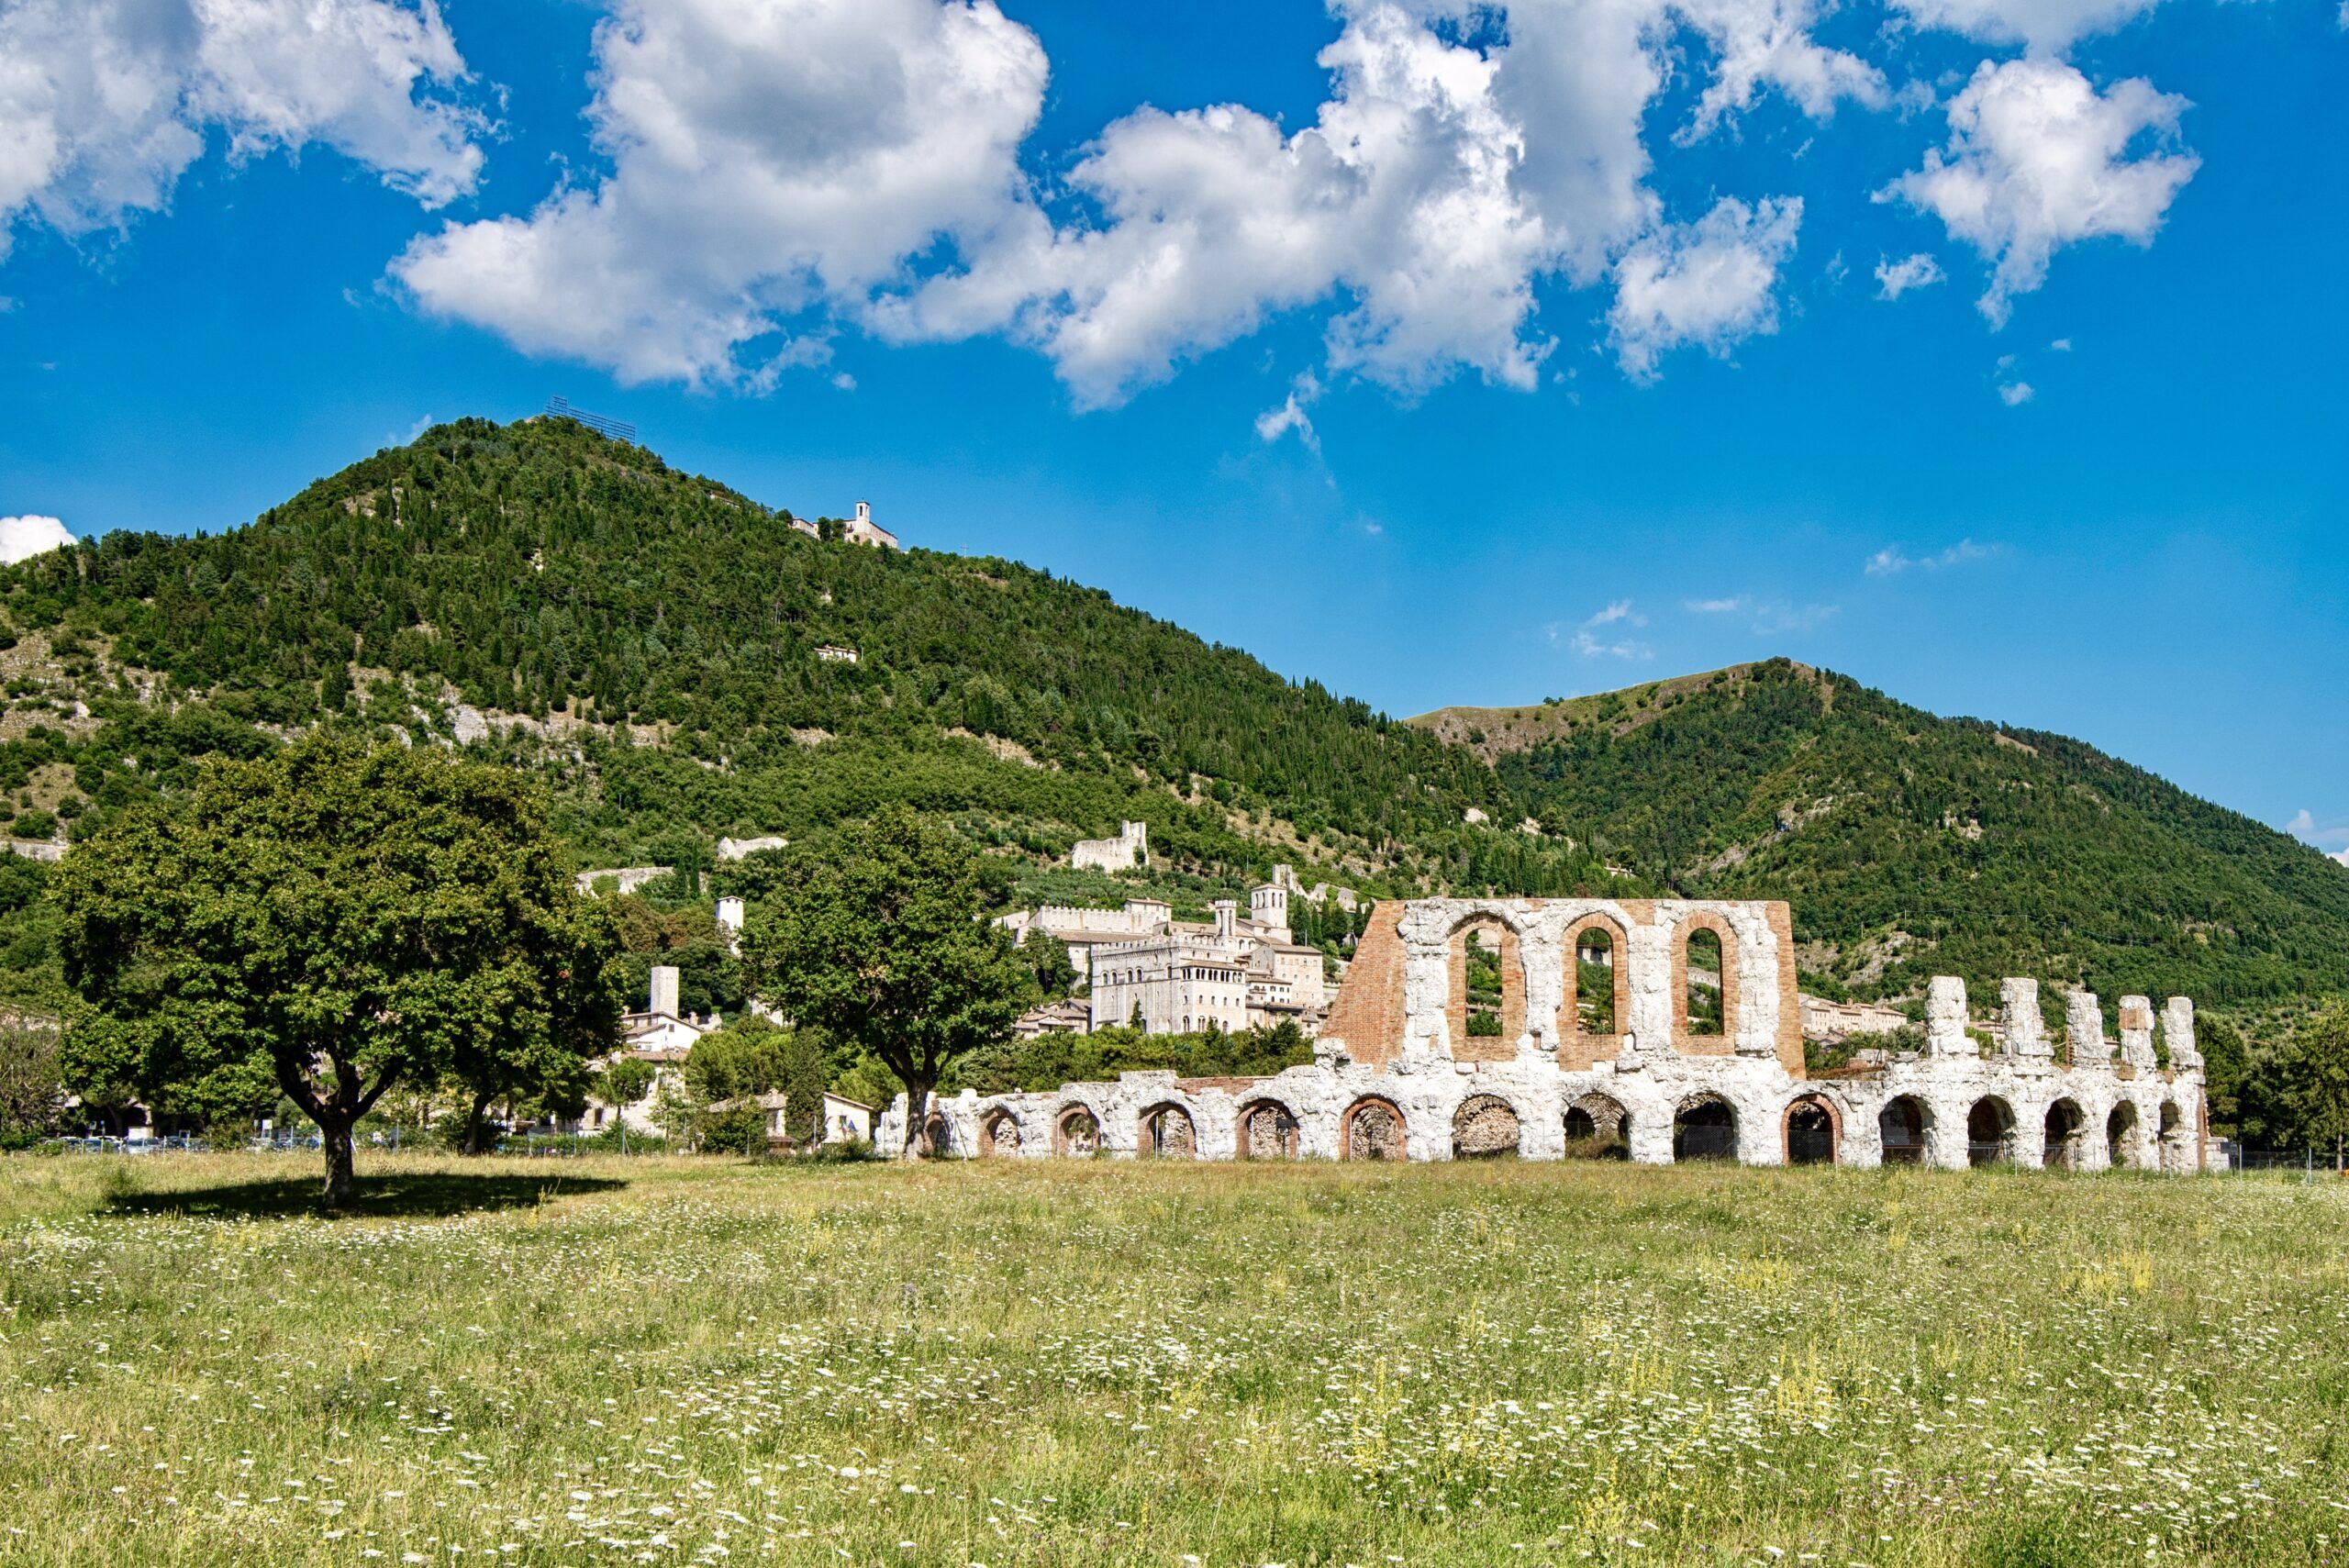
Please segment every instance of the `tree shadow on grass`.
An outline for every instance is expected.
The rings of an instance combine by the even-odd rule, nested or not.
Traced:
[[[428,1173],[358,1176],[353,1204],[331,1214],[321,1207],[321,1179],[312,1177],[173,1190],[117,1192],[106,1195],[104,1211],[117,1215],[194,1217],[225,1218],[271,1218],[306,1216],[340,1218],[444,1218],[470,1213],[527,1207],[564,1196],[616,1191],[628,1184],[622,1180],[557,1173],[520,1175]]]

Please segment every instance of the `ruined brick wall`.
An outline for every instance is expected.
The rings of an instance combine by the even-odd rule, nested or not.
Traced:
[[[1404,971],[1406,954],[1398,932],[1406,906],[1398,902],[1383,902],[1375,908],[1367,929],[1359,940],[1349,969],[1330,1004],[1321,1033],[1322,1040],[1341,1041],[1353,1061],[1382,1066],[1400,1054],[1405,1010]]]

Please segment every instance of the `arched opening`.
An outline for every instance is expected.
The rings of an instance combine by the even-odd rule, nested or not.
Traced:
[[[1684,1004],[1687,1035],[1693,1039],[1719,1038],[1726,1034],[1723,949],[1720,934],[1706,927],[1692,930],[1686,944]]]
[[[1373,1161],[1397,1161],[1406,1157],[1406,1128],[1401,1113],[1392,1103],[1378,1099],[1364,1099],[1350,1108],[1341,1129],[1341,1159]]]
[[[1583,1035],[1611,1036],[1620,1033],[1617,989],[1619,972],[1614,935],[1605,928],[1594,927],[1583,929],[1575,936],[1575,1027]]]
[[[1498,1096],[1486,1095],[1471,1097],[1459,1107],[1453,1121],[1453,1151],[1454,1159],[1477,1159],[1516,1155],[1520,1146],[1520,1122],[1510,1104]]]
[[[1675,1116],[1674,1126],[1674,1161],[1733,1160],[1737,1151],[1736,1114],[1729,1103],[1718,1096],[1707,1095],[1684,1105]]]
[[[1288,1160],[1299,1156],[1300,1129],[1297,1119],[1286,1106],[1275,1101],[1259,1101],[1242,1109],[1240,1118],[1240,1153],[1246,1160]]]
[[[1018,1120],[1008,1111],[996,1111],[985,1121],[980,1144],[980,1151],[983,1156],[1009,1156],[1018,1154],[1020,1145],[1020,1129]]]
[[[1815,1095],[1797,1099],[1787,1109],[1784,1126],[1784,1157],[1791,1165],[1832,1164],[1838,1162],[1841,1123],[1830,1103]]]
[[[1100,1149],[1100,1133],[1098,1122],[1090,1109],[1078,1105],[1063,1111],[1056,1122],[1054,1138],[1055,1152],[1074,1156],[1090,1156]]]
[[[942,1114],[933,1111],[925,1123],[929,1150],[933,1156],[943,1156],[954,1152],[954,1143],[952,1124]]]
[[[2077,1106],[2069,1099],[2059,1099],[2048,1107],[2044,1120],[2044,1167],[2053,1170],[2078,1170],[2082,1161],[2086,1118]]]
[[[1997,1096],[1987,1096],[1976,1103],[1967,1116],[1968,1163],[1976,1169],[2012,1161],[2015,1119],[2009,1106]]]
[[[2110,1164],[2124,1169],[2143,1169],[2143,1156],[2139,1146],[2137,1109],[2133,1102],[2123,1101],[2114,1106],[2108,1118],[2107,1133]]]
[[[1188,1159],[1196,1155],[1196,1130],[1191,1116],[1180,1106],[1170,1105],[1155,1107],[1144,1113],[1141,1122],[1141,1151],[1147,1156]]]
[[[1926,1162],[1930,1116],[1922,1103],[1913,1096],[1902,1095],[1889,1102],[1878,1115],[1883,1162],[1887,1164],[1921,1165]]]
[[[1565,1154],[1569,1158],[1629,1159],[1630,1118],[1622,1105],[1605,1095],[1589,1095],[1575,1102],[1564,1113]]]
[[[1497,1039],[1503,1036],[1504,969],[1502,960],[1502,933],[1498,925],[1483,921],[1466,929],[1463,940],[1463,975],[1465,1004],[1464,1034],[1469,1039]]]

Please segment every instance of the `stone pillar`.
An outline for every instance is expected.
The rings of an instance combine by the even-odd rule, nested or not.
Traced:
[[[649,1012],[678,1017],[680,971],[676,966],[654,965],[650,970]]]
[[[1928,1135],[1928,1162],[1934,1168],[1959,1172],[1971,1168],[1968,1118],[1973,1101],[1969,1097],[1952,1101],[1928,1100],[1932,1122]]]
[[[1963,980],[1954,977],[1936,976],[1930,981],[1927,1002],[1925,1054],[1930,1058],[1979,1058],[1978,1046],[1967,1033],[1967,995]]]
[[[2104,1066],[2111,1061],[2111,1048],[2104,1034],[2103,1018],[2099,999],[2094,993],[2076,989],[2066,995],[2066,1036],[2072,1067],[2076,1068]]]
[[[2161,1014],[2160,1024],[2163,1040],[2167,1048],[2171,1066],[2177,1071],[2200,1071],[2204,1063],[2196,1042],[2194,1005],[2188,997],[2174,996],[2167,1000]]]
[[[2150,1073],[2155,1066],[2154,1041],[2154,1014],[2150,999],[2141,995],[2122,997],[2120,1007],[2121,1060],[2142,1073]]]
[[[2001,1012],[2006,1054],[2030,1069],[2052,1066],[2053,1046],[2045,1034],[2040,1005],[2038,981],[2026,978],[2008,978],[2001,981]]]

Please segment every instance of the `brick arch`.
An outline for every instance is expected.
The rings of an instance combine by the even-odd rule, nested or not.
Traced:
[[[1685,1095],[1675,1107],[1672,1119],[1673,1156],[1675,1162],[1701,1158],[1725,1158],[1734,1162],[1740,1160],[1745,1120],[1735,1100],[1724,1093],[1704,1090]],[[1718,1124],[1726,1119],[1726,1129]]]
[[[1486,1157],[1505,1153],[1515,1156],[1521,1149],[1524,1118],[1508,1096],[1482,1092],[1464,1100],[1452,1118],[1452,1152],[1454,1159]]]
[[[1780,1120],[1782,1159],[1788,1164],[1794,1164],[1793,1124],[1798,1112],[1815,1109],[1825,1114],[1829,1126],[1829,1145],[1826,1164],[1842,1164],[1844,1146],[1844,1110],[1831,1095],[1814,1091],[1794,1096],[1782,1110]]]
[[[1137,1154],[1172,1159],[1197,1159],[1197,1118],[1190,1106],[1170,1099],[1148,1106],[1137,1119]]]
[[[1078,1101],[1064,1105],[1054,1112],[1052,1122],[1052,1151],[1057,1155],[1088,1155],[1098,1151],[1103,1146],[1103,1119],[1090,1105]]]
[[[1711,910],[1693,910],[1686,914],[1674,933],[1672,975],[1673,1042],[1677,1051],[1693,1055],[1733,1055],[1740,1020],[1737,937],[1729,921]],[[1720,973],[1722,1030],[1719,1036],[1691,1036],[1688,1028],[1688,942],[1697,930],[1710,930],[1720,938],[1721,957]]]
[[[1025,1134],[1019,1118],[1008,1108],[997,1107],[982,1118],[977,1153],[982,1157],[1009,1156],[1018,1153]]]
[[[1398,1106],[1383,1096],[1366,1095],[1349,1105],[1341,1121],[1339,1156],[1341,1160],[1365,1159],[1408,1160],[1408,1124]],[[1370,1135],[1359,1126],[1366,1113],[1382,1111],[1391,1118],[1391,1152],[1377,1153],[1367,1140]]]
[[[1572,1140],[1579,1134],[1576,1113],[1588,1119],[1590,1127],[1588,1137],[1599,1140],[1613,1140],[1624,1158],[1628,1157],[1633,1123],[1632,1113],[1623,1101],[1608,1093],[1595,1091],[1580,1095],[1564,1108],[1564,1117],[1567,1137]]]
[[[1563,940],[1564,964],[1565,969],[1565,1014],[1560,1031],[1560,1065],[1562,1069],[1585,1068],[1618,1055],[1628,1029],[1630,1010],[1630,942],[1628,931],[1621,923],[1607,913],[1595,911],[1575,919],[1565,929]],[[1586,1033],[1583,1029],[1578,1006],[1579,961],[1578,949],[1582,935],[1594,929],[1607,933],[1613,948],[1613,1032],[1602,1034]]]
[[[1302,1125],[1293,1109],[1281,1100],[1265,1095],[1241,1105],[1235,1119],[1235,1155],[1241,1159],[1297,1159],[1302,1151]]]
[[[1460,917],[1446,935],[1447,979],[1446,1020],[1453,1059],[1468,1062],[1508,1062],[1515,1059],[1516,1042],[1525,1032],[1527,1007],[1522,939],[1513,921],[1497,911],[1479,911]],[[1497,1036],[1470,1036],[1467,1031],[1469,1010],[1466,982],[1466,952],[1470,934],[1489,929],[1497,932],[1501,990],[1498,1010],[1500,1031]]]

